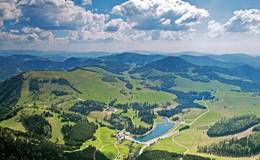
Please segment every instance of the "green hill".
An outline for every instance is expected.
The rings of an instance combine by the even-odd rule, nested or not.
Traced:
[[[207,66],[199,66],[186,61],[179,57],[149,56],[134,55],[132,59],[130,53],[120,55],[114,55],[97,59],[87,60],[89,65],[67,71],[32,71],[20,74],[0,83],[0,126],[9,128],[14,130],[2,129],[4,134],[17,135],[9,139],[7,144],[15,148],[16,143],[13,139],[20,136],[24,139],[19,144],[27,146],[24,150],[17,148],[17,157],[23,152],[27,152],[33,144],[26,144],[36,141],[40,147],[34,151],[40,153],[47,152],[54,156],[57,156],[44,146],[49,146],[66,158],[79,157],[84,156],[84,152],[90,152],[91,157],[86,157],[92,159],[94,155],[110,159],[119,159],[136,158],[143,145],[133,142],[127,139],[118,140],[116,133],[123,130],[128,136],[141,135],[151,130],[155,124],[162,121],[161,116],[168,117],[168,120],[176,122],[176,127],[171,130],[169,137],[160,139],[155,143],[146,146],[140,159],[153,156],[153,150],[168,157],[191,158],[213,157],[217,159],[230,159],[201,153],[197,151],[198,146],[204,146],[216,143],[226,137],[210,136],[206,135],[210,127],[222,119],[254,113],[255,117],[260,117],[259,76],[259,70],[248,66],[242,66],[234,68],[226,68]],[[222,127],[229,136],[247,136],[252,135],[250,131],[239,130],[235,132],[230,132],[231,127]],[[70,59],[71,63],[76,62],[80,59]],[[250,159],[253,157],[243,157],[240,159]],[[35,136],[38,138],[32,138],[26,134]],[[30,155],[24,155],[26,159]],[[120,58],[124,59],[120,63]],[[131,59],[128,63],[127,59]]]

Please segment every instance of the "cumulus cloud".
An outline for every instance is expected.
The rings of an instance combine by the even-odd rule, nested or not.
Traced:
[[[11,30],[8,32],[0,32],[0,41],[11,41],[23,43],[24,42],[49,42],[54,40],[55,38],[55,37],[52,32],[46,31],[39,28],[38,27],[34,28],[29,27],[25,27],[20,30]]]
[[[86,10],[80,6],[75,5],[72,0],[22,0],[18,3],[21,8],[25,22],[31,24],[29,25],[35,26],[46,29],[77,29],[83,27],[87,28],[89,30],[97,28],[105,24],[105,22],[109,15],[101,14],[96,14]]]
[[[236,11],[234,12],[234,16],[226,23],[224,27],[225,27],[228,32],[244,32],[251,31],[256,33],[260,33],[260,10],[256,9],[251,9],[249,10],[242,10]]]
[[[204,9],[200,9],[196,7],[191,5],[190,3],[179,0],[130,0],[122,4],[113,7],[112,12],[114,14],[120,15],[128,21],[128,23],[132,23],[136,29],[145,30],[170,30],[174,31],[183,30],[187,30],[191,28],[195,24],[200,22],[204,18],[209,16],[208,11]]]
[[[88,10],[83,6],[91,4],[92,0],[81,0],[76,3],[72,0],[0,0],[0,27],[5,26],[5,21],[10,20],[15,20],[20,23],[16,26],[14,22],[6,28],[0,31],[0,41],[17,41],[36,42],[57,40],[56,36],[66,40],[75,41],[107,41],[116,40],[125,41],[148,40],[158,40],[162,39],[167,40],[180,40],[187,36],[186,32],[190,30],[194,24],[198,23],[210,14],[206,10],[197,8],[186,2],[179,0],[129,0],[121,4],[114,7],[110,13],[94,13],[94,11]],[[119,15],[121,16],[115,16],[115,14]]]
[[[129,25],[121,19],[112,19],[103,26],[104,27],[99,30],[87,30],[84,28],[75,31],[71,31],[67,38],[71,41],[109,41],[114,40],[127,41],[142,40],[146,40],[151,39],[151,35],[148,33],[144,31],[139,31],[131,28],[131,26]]]
[[[219,23],[213,20],[209,22],[208,25],[208,31],[207,36],[210,37],[217,37],[223,35],[225,31],[224,26]]]
[[[82,0],[81,3],[81,5],[86,6],[87,5],[91,5],[92,4],[92,0]]]
[[[84,29],[80,29],[75,31],[71,31],[67,37],[68,40],[73,42],[90,41],[122,41],[126,42],[139,41],[160,40],[171,40],[169,41],[175,40],[173,41],[180,40],[188,40],[192,39],[190,33],[186,32],[165,31],[153,30],[149,31],[145,30],[138,30],[130,28],[121,28],[116,31],[104,31],[89,31]]]
[[[19,20],[17,19],[21,16],[21,12],[19,8],[17,8],[16,4],[16,0],[1,0],[0,3],[0,27],[4,25],[4,21],[9,20]]]
[[[115,19],[113,19],[109,21],[109,22],[105,24],[105,31],[108,32],[117,32],[115,31],[130,29],[131,27],[130,25],[121,19],[119,18]]]
[[[208,24],[208,34],[206,34],[210,37],[215,37],[223,35],[225,33],[254,33],[259,34],[260,32],[260,10],[256,9],[251,9],[249,10],[242,10],[236,11],[234,12],[234,16],[229,19],[226,23],[222,24],[219,23],[214,21],[210,21]]]
[[[191,40],[192,38],[192,33],[185,32],[181,32],[167,31],[161,31],[160,34],[160,38],[158,39],[165,40],[175,40],[173,41],[180,40]]]

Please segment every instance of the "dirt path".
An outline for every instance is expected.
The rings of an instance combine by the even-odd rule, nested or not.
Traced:
[[[117,150],[117,154],[114,160],[117,160],[120,154],[120,152],[116,144],[116,142],[114,142],[114,146],[116,149]]]
[[[205,108],[206,106],[207,111],[204,112],[194,119],[192,122],[188,123],[183,120],[181,123],[187,125],[191,126],[198,120],[210,111],[208,106],[206,102],[203,100],[202,100],[204,104]]]
[[[145,148],[149,146],[149,144],[145,144],[140,150],[138,155],[141,155],[143,152]]]
[[[191,126],[196,122],[210,111],[208,106],[207,103],[203,100],[202,100],[204,104],[207,109],[207,111],[201,114],[192,121],[193,122],[188,123],[184,121],[180,122],[183,124],[185,124]],[[179,146],[183,147],[186,151],[185,150],[184,154],[187,154],[190,150],[188,147],[183,144],[178,143],[174,138],[176,136],[180,135],[180,131],[179,133],[178,131],[176,135],[172,137],[172,142],[178,145]]]
[[[177,142],[174,138],[174,135],[172,138],[172,142],[185,149],[186,151],[182,154],[186,154],[191,150],[186,146]],[[178,134],[176,136],[180,135],[179,134],[179,131]]]
[[[93,160],[96,160],[96,151],[98,150],[95,150],[93,154]]]

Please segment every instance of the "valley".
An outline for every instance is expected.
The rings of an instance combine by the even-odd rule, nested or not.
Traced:
[[[99,160],[106,159],[115,160],[134,159],[148,159],[156,153],[171,157],[178,157],[182,159],[202,159],[231,160],[235,159],[248,160],[259,158],[259,141],[254,143],[256,150],[253,155],[243,154],[238,156],[230,155],[225,150],[225,155],[218,154],[215,150],[202,152],[201,147],[209,146],[233,138],[241,139],[250,136],[257,141],[260,137],[258,131],[253,131],[253,127],[260,124],[260,73],[260,69],[246,64],[239,64],[220,67],[222,63],[198,65],[179,56],[144,55],[132,53],[123,53],[96,58],[78,59],[81,63],[65,68],[41,68],[29,70],[22,73],[18,73],[10,78],[3,77],[0,86],[0,125],[3,132],[19,134],[31,134],[42,141],[50,143],[55,146],[62,146],[59,152],[80,154],[87,150],[92,152],[89,159]],[[216,123],[224,119],[227,121],[225,125],[233,124],[232,119],[243,115],[246,119],[237,125],[238,129],[234,131],[224,127],[223,134],[216,136],[209,136],[209,131]],[[53,63],[53,66],[67,65],[68,60],[63,62]],[[252,123],[247,118],[254,117]],[[5,128],[13,129],[6,131]]]

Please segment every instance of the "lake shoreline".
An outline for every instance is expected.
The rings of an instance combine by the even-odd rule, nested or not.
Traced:
[[[168,135],[172,132],[173,128],[175,128],[177,123],[169,120],[167,117],[163,117],[164,121],[159,123],[155,123],[153,129],[152,129],[146,133],[142,135],[137,135],[139,136],[133,135],[125,134],[125,139],[127,139],[133,142],[141,144],[149,145],[159,140],[160,139],[161,139]],[[171,125],[169,126],[165,126],[170,128],[166,128],[166,129],[165,133],[163,130],[163,133],[159,133],[159,135],[156,135],[157,134],[155,133],[155,135],[151,135],[153,137],[151,138],[146,141],[145,140],[143,141],[138,140],[138,138],[143,138],[141,137],[150,136],[148,135],[153,133],[151,132],[156,132],[155,129],[158,127],[164,127],[164,125]],[[157,128],[160,129],[164,129],[162,128]]]

